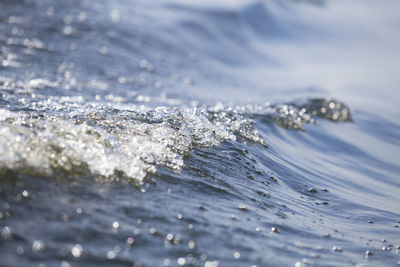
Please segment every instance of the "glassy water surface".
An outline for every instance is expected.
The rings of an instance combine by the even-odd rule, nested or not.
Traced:
[[[0,5],[0,266],[375,266],[391,266],[399,264],[400,227],[400,138],[399,103],[400,21],[398,1],[246,1],[152,1],[4,0]]]

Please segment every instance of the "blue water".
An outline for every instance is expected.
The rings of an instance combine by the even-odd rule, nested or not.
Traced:
[[[398,1],[346,1],[152,1],[4,0],[0,5],[0,266],[378,266],[393,266],[400,263],[400,138],[399,103],[400,21]]]

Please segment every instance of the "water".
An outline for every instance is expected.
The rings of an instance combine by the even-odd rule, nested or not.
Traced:
[[[230,266],[393,266],[399,263],[400,223],[400,140],[398,71],[400,59],[398,2],[352,1],[219,1],[103,1],[5,0],[0,6],[0,266]]]

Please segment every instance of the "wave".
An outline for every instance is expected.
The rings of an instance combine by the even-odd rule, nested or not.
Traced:
[[[351,111],[345,104],[331,99],[312,99],[304,104],[270,105],[225,106],[220,103],[213,107],[161,107],[145,110],[121,110],[89,102],[78,108],[75,103],[66,101],[62,99],[58,101],[41,101],[32,103],[29,111],[12,112],[4,109],[0,110],[0,168],[3,173],[10,171],[18,173],[27,173],[50,177],[57,176],[96,175],[109,178],[124,177],[141,181],[149,174],[155,174],[157,164],[178,170],[184,166],[184,156],[194,147],[210,147],[217,146],[225,141],[247,140],[265,146],[266,143],[254,125],[254,117],[261,117],[265,121],[270,121],[288,129],[302,129],[303,123],[314,123],[317,116],[336,121],[351,121]],[[53,114],[44,112],[51,109]]]

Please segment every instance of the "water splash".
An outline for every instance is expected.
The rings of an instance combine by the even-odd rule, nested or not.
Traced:
[[[302,105],[229,106],[225,107],[220,104],[214,107],[162,107],[144,110],[122,110],[91,103],[80,105],[70,99],[60,98],[56,100],[39,101],[30,104],[29,111],[21,111],[15,112],[4,109],[0,109],[0,173],[10,170],[20,173],[27,173],[50,177],[55,175],[65,177],[87,174],[104,177],[127,177],[141,182],[149,173],[156,174],[156,166],[160,165],[179,170],[184,166],[184,157],[194,147],[210,147],[217,146],[226,140],[237,141],[242,139],[263,145],[267,145],[255,126],[254,117],[261,116],[269,118],[277,124],[289,129],[301,129],[303,123],[313,123],[316,115],[335,121],[344,121],[352,119],[350,109],[342,103],[328,99],[313,99]],[[50,109],[53,112],[43,112]]]

